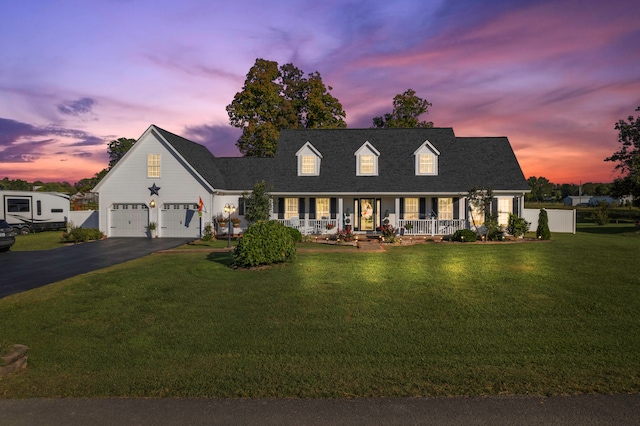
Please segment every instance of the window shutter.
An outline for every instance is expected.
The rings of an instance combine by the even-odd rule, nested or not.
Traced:
[[[426,198],[422,197],[419,200],[419,219],[425,219],[426,217]]]
[[[400,217],[398,218],[402,220],[404,219],[405,209],[405,198],[400,198],[400,213],[399,211]]]
[[[453,220],[458,219],[460,218],[459,211],[459,198],[453,198]]]
[[[438,198],[432,198],[432,210],[437,217],[438,214]]]
[[[285,211],[285,199],[283,198],[278,198],[278,205],[277,203],[278,208],[277,211],[278,215],[278,219],[284,219]]]
[[[309,201],[309,219],[316,219],[316,199],[314,198],[310,198]]]
[[[497,215],[498,213],[498,201],[495,197],[491,202],[491,214],[493,215]]]
[[[518,197],[513,197],[512,202],[513,202],[512,209],[512,213],[519,216],[520,213],[519,208],[519,202]]]
[[[305,212],[305,198],[299,198],[298,209],[299,216],[301,219],[304,218]]]
[[[330,198],[330,213],[331,219],[336,219],[337,213],[337,198],[333,197],[335,198]]]
[[[245,201],[244,197],[239,197],[238,202],[238,215],[240,216],[244,216],[245,214]]]

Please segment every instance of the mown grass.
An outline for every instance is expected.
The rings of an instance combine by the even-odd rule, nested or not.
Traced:
[[[63,244],[61,240],[62,235],[62,231],[46,231],[44,232],[32,233],[25,235],[16,235],[16,243],[11,247],[10,251],[33,251],[48,250],[62,246]]]
[[[640,393],[640,280],[636,266],[640,249],[640,237],[631,226],[621,234],[579,233],[575,235],[553,235],[554,241],[516,244],[465,244],[437,243],[389,248],[386,253],[334,252],[300,253],[294,263],[252,271],[229,269],[229,253],[182,253],[151,256],[0,300],[0,340],[30,345],[28,370],[0,382],[0,397],[85,397],[110,396],[169,397],[348,397],[605,393]]]

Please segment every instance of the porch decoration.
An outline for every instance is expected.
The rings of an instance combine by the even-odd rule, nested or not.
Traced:
[[[239,228],[240,226],[240,219],[236,217],[230,218],[234,228]]]
[[[326,226],[326,229],[330,230],[334,228],[336,226],[332,223],[328,223]]]
[[[161,188],[157,186],[156,187],[155,181],[152,186],[148,188],[150,191],[150,196],[157,195],[159,196],[159,191]]]

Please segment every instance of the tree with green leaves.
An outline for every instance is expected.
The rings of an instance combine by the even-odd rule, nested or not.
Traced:
[[[107,150],[110,158],[109,165],[109,169],[113,168],[118,161],[126,154],[131,147],[135,144],[136,140],[122,137],[115,140],[113,140],[108,144],[108,148]]]
[[[233,100],[226,108],[232,126],[242,129],[242,134],[236,144],[242,154],[248,156],[268,157],[275,154],[280,131],[284,129],[307,128],[344,128],[346,115],[339,101],[329,93],[331,86],[325,86],[319,73],[315,72],[305,77],[303,72],[292,64],[286,64],[280,67],[277,62],[258,58],[247,75],[242,91],[236,93]]]
[[[403,93],[396,95],[393,100],[393,111],[378,117],[373,117],[373,128],[432,128],[434,122],[420,121],[419,117],[423,114],[428,113],[428,108],[433,105],[426,100],[416,96],[416,91],[409,89]]]
[[[269,193],[272,189],[272,187],[267,187],[265,180],[260,182],[255,182],[252,193],[245,192],[242,194],[245,205],[245,219],[251,224],[263,220],[268,220],[270,216],[271,200]]]
[[[551,235],[548,223],[548,212],[544,209],[540,209],[538,221],[538,225],[536,231],[536,238],[544,240],[551,240]]]
[[[545,198],[551,197],[553,190],[553,184],[547,178],[541,177],[532,176],[527,179],[530,189],[530,193],[526,195],[527,200],[540,202],[545,200]]]
[[[623,176],[615,180],[612,189],[612,195],[620,197],[620,196],[633,195],[636,199],[640,198],[640,116],[634,118],[631,114],[626,121],[622,119],[615,124],[615,128],[618,132],[618,141],[621,145],[620,149],[611,156],[604,160],[617,163],[615,169],[621,172]],[[640,113],[640,105],[635,111]]]
[[[498,226],[497,215],[491,213],[491,206],[494,199],[493,192],[491,188],[474,187],[468,192],[467,197],[469,204],[469,208],[470,212],[472,209],[481,214],[485,221],[482,224],[474,223],[478,234],[482,235],[480,228],[481,224],[483,226],[485,241],[488,241],[490,234],[494,233]]]

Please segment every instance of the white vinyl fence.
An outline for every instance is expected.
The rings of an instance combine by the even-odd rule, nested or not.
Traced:
[[[576,230],[576,209],[569,210],[557,209],[546,209],[548,217],[550,232],[565,233],[571,233],[575,234]],[[538,225],[538,219],[540,211],[539,209],[528,209],[524,208],[522,216],[526,221],[531,223],[530,228],[531,231],[535,231]]]
[[[83,210],[79,211],[69,211],[69,221],[75,226],[82,228],[99,228],[99,216],[98,211],[92,210]]]

